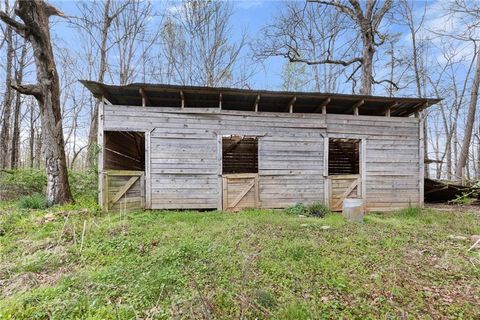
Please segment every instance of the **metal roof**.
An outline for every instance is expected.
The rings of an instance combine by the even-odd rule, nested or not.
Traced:
[[[390,108],[390,115],[405,117],[439,102],[442,99],[434,98],[411,98],[356,95],[332,93],[308,92],[274,91],[216,87],[187,86],[160,84],[135,83],[122,86],[116,85],[109,85],[93,81],[81,80],[82,84],[91,91],[96,98],[105,98],[114,105],[169,107],[186,108],[220,108],[224,110],[271,112],[316,113],[322,113],[322,106],[326,105],[327,113],[340,114],[352,114],[356,106],[360,115],[384,115]]]

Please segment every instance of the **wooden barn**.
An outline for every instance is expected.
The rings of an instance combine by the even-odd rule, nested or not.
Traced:
[[[423,205],[424,157],[423,123],[418,115],[420,111],[438,102],[438,99],[402,98],[306,92],[287,92],[150,84],[133,84],[125,86],[116,86],[88,81],[81,81],[102,102],[99,111],[99,201],[105,211],[142,208],[153,209],[216,209],[233,211],[251,207],[268,208],[281,208],[300,203],[324,202],[334,210],[340,210],[344,198],[362,198],[367,211],[396,209],[413,205]]]

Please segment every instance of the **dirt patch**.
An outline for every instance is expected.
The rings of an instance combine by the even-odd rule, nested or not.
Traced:
[[[470,205],[457,205],[453,204],[437,203],[429,203],[424,205],[427,208],[434,209],[440,211],[448,212],[467,213],[476,213],[480,215],[480,204]]]
[[[27,291],[40,286],[44,285],[48,286],[55,285],[63,277],[74,272],[74,268],[61,267],[59,269],[47,272],[43,272],[39,273],[28,272],[16,275],[9,279],[0,280],[0,296],[7,297],[12,295],[16,293]]]

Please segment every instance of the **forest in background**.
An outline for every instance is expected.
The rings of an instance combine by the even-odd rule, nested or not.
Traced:
[[[476,104],[480,76],[479,41],[480,2],[460,0],[426,2],[402,0],[390,1],[291,1],[275,2],[271,16],[257,32],[252,32],[235,20],[238,4],[233,2],[203,1],[155,2],[144,0],[69,2],[68,6],[61,2],[52,2],[64,15],[50,19],[53,49],[59,75],[61,111],[68,168],[81,171],[94,167],[97,102],[77,80],[84,79],[122,85],[135,82],[143,82],[267,89],[374,94],[392,96],[441,97],[443,101],[425,112],[426,158],[429,162],[427,175],[432,178],[455,179],[480,179],[480,123]],[[22,94],[11,87],[17,84],[35,82],[35,67],[31,45],[4,23],[0,23],[0,165],[2,169],[18,168],[41,168],[45,166],[39,108],[34,97]],[[260,81],[262,74],[271,71],[281,61],[280,81],[272,87]],[[1,0],[0,9],[14,19],[15,1]]]

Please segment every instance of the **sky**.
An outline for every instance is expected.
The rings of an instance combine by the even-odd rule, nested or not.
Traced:
[[[274,16],[279,10],[282,1],[276,1],[272,0],[268,1],[251,0],[239,1],[233,1],[233,15],[231,21],[232,32],[231,41],[239,41],[243,31],[247,33],[249,40],[253,40],[259,36],[262,27],[271,22]],[[280,89],[282,83],[281,74],[282,67],[285,62],[284,58],[269,58],[268,62],[259,67],[257,71],[253,76],[251,80],[253,87],[261,89]],[[54,37],[61,39],[68,45],[74,47],[76,46],[76,36],[66,20],[58,17],[53,17],[51,20],[51,31]],[[74,16],[78,14],[75,1],[56,0],[50,2],[54,5],[67,16]],[[154,6],[158,8],[164,5],[175,6],[175,1],[165,1],[153,0]],[[247,46],[243,51],[243,55],[246,57],[248,49]]]

